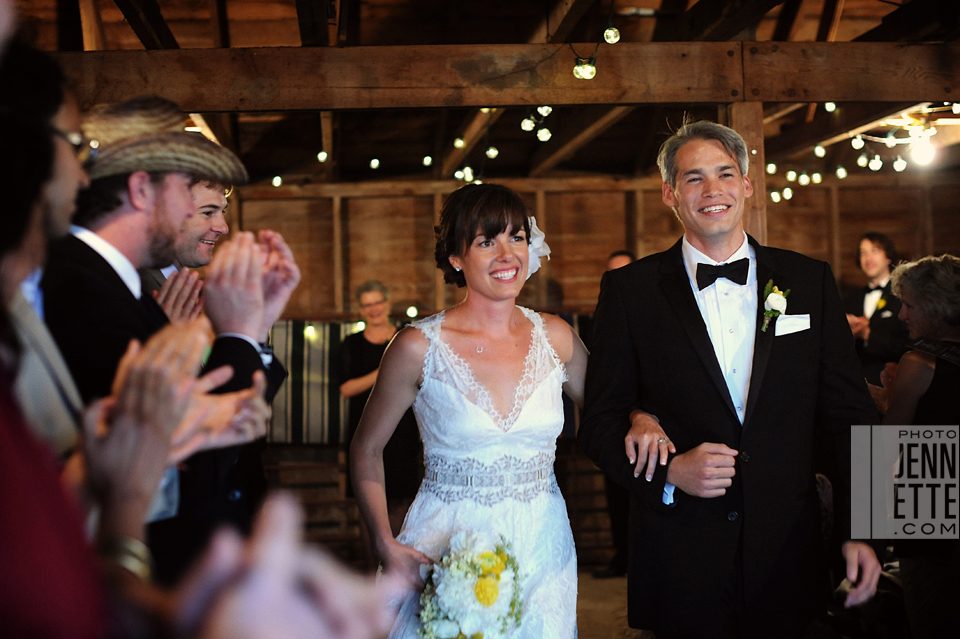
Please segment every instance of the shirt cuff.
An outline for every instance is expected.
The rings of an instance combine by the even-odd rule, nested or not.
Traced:
[[[672,505],[674,502],[674,492],[676,487],[669,483],[664,483],[663,494],[662,500],[665,505]]]
[[[264,353],[259,343],[255,340],[247,335],[236,333],[221,333],[216,337],[230,337],[242,339],[252,345],[257,351],[260,356],[262,362],[265,367],[269,367],[272,363],[273,359],[273,353]]]

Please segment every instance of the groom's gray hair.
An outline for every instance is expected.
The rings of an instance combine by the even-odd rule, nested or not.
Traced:
[[[677,171],[675,161],[678,150],[685,144],[693,140],[713,140],[721,143],[728,153],[737,160],[742,176],[746,176],[749,168],[749,157],[745,141],[736,131],[723,125],[708,121],[700,121],[690,122],[685,119],[680,128],[662,144],[658,155],[657,162],[663,181],[672,187],[676,186]]]

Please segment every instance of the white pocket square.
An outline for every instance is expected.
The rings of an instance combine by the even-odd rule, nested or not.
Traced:
[[[803,314],[801,315],[781,315],[777,317],[775,324],[775,336],[785,335],[810,329],[810,314]]]
[[[881,318],[889,318],[893,316],[892,311],[888,310],[886,310],[881,313]]]

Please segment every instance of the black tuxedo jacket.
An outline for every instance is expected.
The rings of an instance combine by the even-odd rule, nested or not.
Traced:
[[[863,374],[870,383],[880,385],[880,373],[888,362],[897,363],[906,351],[909,340],[909,332],[905,324],[898,317],[902,304],[898,297],[892,293],[890,281],[882,288],[881,301],[870,319],[870,336],[867,343],[857,337],[855,344],[857,355],[860,361]],[[844,300],[845,313],[863,317],[864,312],[863,308],[864,298],[869,291],[869,287],[863,287]]]
[[[758,312],[751,379],[743,426],[738,419],[684,267],[680,241],[670,249],[604,275],[595,318],[593,346],[588,365],[584,414],[578,439],[589,456],[607,473],[632,491],[629,617],[630,625],[689,636],[712,636],[712,614],[721,606],[737,561],[745,611],[743,635],[789,636],[802,630],[823,605],[822,545],[813,459],[815,430],[821,427],[837,438],[842,469],[849,469],[849,433],[851,424],[877,423],[873,404],[860,375],[837,288],[828,265],[788,251],[759,246],[750,238],[757,255]],[[733,484],[721,498],[701,499],[676,490],[672,507],[661,502],[667,470],[659,464],[652,482],[634,478],[622,444],[631,410],[638,407],[656,415],[681,454],[705,442],[723,443],[739,451]],[[788,289],[787,314],[810,314],[810,329],[776,336],[776,319],[762,332],[763,288],[770,279],[782,290]],[[846,495],[847,476],[834,478],[838,494]],[[849,532],[848,520],[840,512],[837,525]]]
[[[145,341],[169,322],[166,315],[149,293],[136,300],[113,268],[95,251],[76,237],[69,236],[52,244],[42,282],[46,322],[75,380],[85,403],[110,394],[117,365],[131,339]],[[249,528],[252,504],[247,502],[250,488],[263,488],[236,468],[244,446],[200,452],[186,460],[180,476],[180,505],[177,517],[152,524],[148,527],[149,539],[156,561],[158,581],[169,583],[176,579],[205,545],[212,530],[221,523],[231,523],[243,529]],[[207,371],[229,363],[234,369],[234,377],[216,391],[227,392],[250,387],[254,371],[265,369],[257,349],[243,339],[226,337],[215,341],[206,365]],[[278,362],[266,372],[268,381],[267,400],[271,399],[286,376],[286,372]]]

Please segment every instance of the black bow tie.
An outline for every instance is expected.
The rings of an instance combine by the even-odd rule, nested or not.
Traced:
[[[885,287],[878,285],[868,285],[868,288],[870,292],[872,292],[877,290],[881,290]]]
[[[722,277],[727,279],[740,285],[746,285],[749,267],[749,258],[743,258],[734,262],[714,266],[702,263],[697,263],[696,276],[696,280],[700,291],[714,283],[717,279]]]

